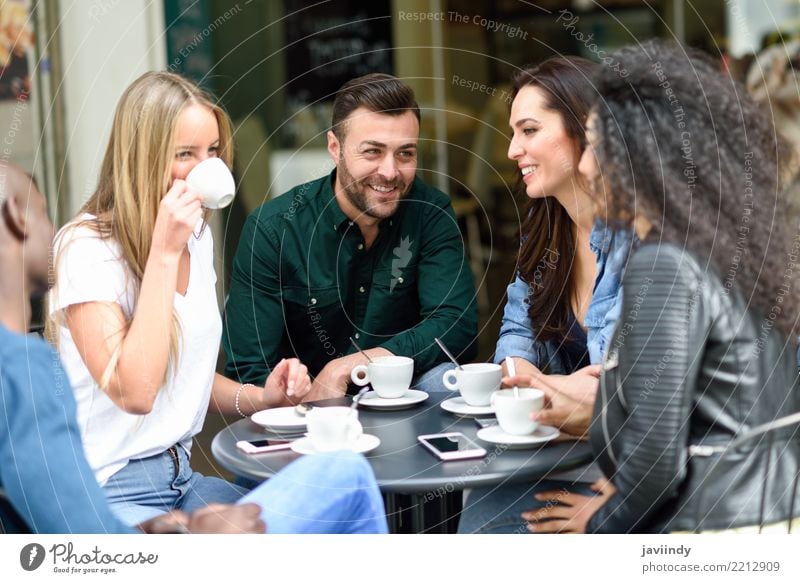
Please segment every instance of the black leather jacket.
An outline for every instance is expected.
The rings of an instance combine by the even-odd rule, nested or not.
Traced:
[[[796,345],[771,327],[769,320],[750,311],[741,293],[727,289],[721,277],[703,261],[672,245],[642,245],[629,260],[623,283],[623,305],[620,322],[608,348],[589,437],[605,475],[611,476],[617,491],[587,524],[587,532],[666,532],[680,530],[712,530],[760,524],[762,492],[766,494],[763,523],[784,521],[792,511],[790,504],[800,457],[800,434],[796,426],[778,434],[771,448],[764,439],[721,459],[689,458],[689,445],[724,445],[742,431],[800,410]],[[794,516],[800,515],[799,500],[794,505]],[[712,463],[718,463],[712,474],[706,474]],[[764,480],[766,464],[770,464],[768,480]]]

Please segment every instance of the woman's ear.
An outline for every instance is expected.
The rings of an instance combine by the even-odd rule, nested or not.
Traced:
[[[5,224],[7,229],[17,238],[21,241],[27,240],[26,218],[24,214],[21,210],[16,197],[12,193],[2,204],[2,219]]]

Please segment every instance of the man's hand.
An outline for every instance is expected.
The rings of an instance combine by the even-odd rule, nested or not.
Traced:
[[[177,534],[187,532],[189,520],[189,515],[179,510],[175,510],[153,518],[139,524],[135,527],[146,534]]]
[[[261,509],[257,504],[251,504],[231,505],[213,504],[205,507],[191,514],[187,525],[189,533],[206,534],[262,534],[266,532],[266,525],[261,519]]]
[[[351,355],[330,361],[320,372],[315,378],[312,384],[308,400],[317,400],[334,398],[343,396],[346,392],[350,378],[350,372],[355,365],[360,363],[364,360],[361,356],[358,362],[353,362]]]
[[[314,380],[309,395],[303,400],[308,401],[340,397],[346,393],[348,385],[351,381],[350,376],[352,370],[355,366],[369,363],[361,353],[355,353],[331,361],[323,368]],[[391,352],[382,348],[374,348],[363,351],[371,358],[383,356],[392,356]]]
[[[257,504],[249,504],[233,505],[213,504],[205,507],[189,515],[182,511],[176,510],[149,520],[138,525],[139,530],[147,534],[260,534],[266,533],[266,524],[260,519],[261,509]]]

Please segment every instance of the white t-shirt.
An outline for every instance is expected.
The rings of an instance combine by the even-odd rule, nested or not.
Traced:
[[[189,237],[190,275],[186,296],[176,293],[174,306],[180,325],[179,358],[173,374],[159,391],[151,413],[142,416],[125,413],[98,387],[80,356],[68,328],[63,325],[59,331],[59,352],[75,394],[78,420],[87,457],[101,486],[131,460],[156,455],[179,442],[189,452],[193,436],[201,431],[208,407],[221,337],[222,323],[215,290],[216,276],[213,264],[213,241],[210,228],[206,227],[199,239]],[[71,229],[57,240],[57,285],[50,299],[50,313],[84,302],[112,302],[120,305],[126,318],[130,320],[134,312],[133,277],[116,241],[102,239],[88,227],[71,228],[72,222],[61,230]],[[83,215],[80,220],[91,219],[93,215]]]

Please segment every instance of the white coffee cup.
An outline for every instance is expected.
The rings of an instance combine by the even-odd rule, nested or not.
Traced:
[[[352,449],[361,435],[363,430],[358,418],[358,412],[348,407],[340,407],[316,407],[307,412],[306,416],[307,426],[307,434],[317,452],[326,452],[347,449]]]
[[[467,404],[473,406],[486,406],[490,404],[491,394],[499,389],[502,376],[501,365],[489,363],[474,363],[462,365],[462,369],[452,369],[444,373],[442,381],[446,388],[452,391],[460,391],[462,397]]]
[[[377,393],[379,397],[389,399],[402,397],[408,390],[412,380],[414,369],[413,359],[400,356],[385,356],[375,358],[366,365],[358,365],[351,370],[351,381],[357,385],[362,386],[370,384]]]
[[[544,405],[544,393],[541,389],[529,388],[518,388],[519,396],[515,396],[514,389],[504,389],[492,393],[491,400],[497,419],[502,430],[506,433],[514,435],[527,435],[531,434],[538,428],[538,422],[531,420],[531,413],[541,410]]]
[[[189,186],[204,196],[203,206],[208,209],[223,209],[233,201],[235,194],[235,185],[233,176],[227,166],[220,158],[210,157],[195,166],[186,177],[186,181]]]

